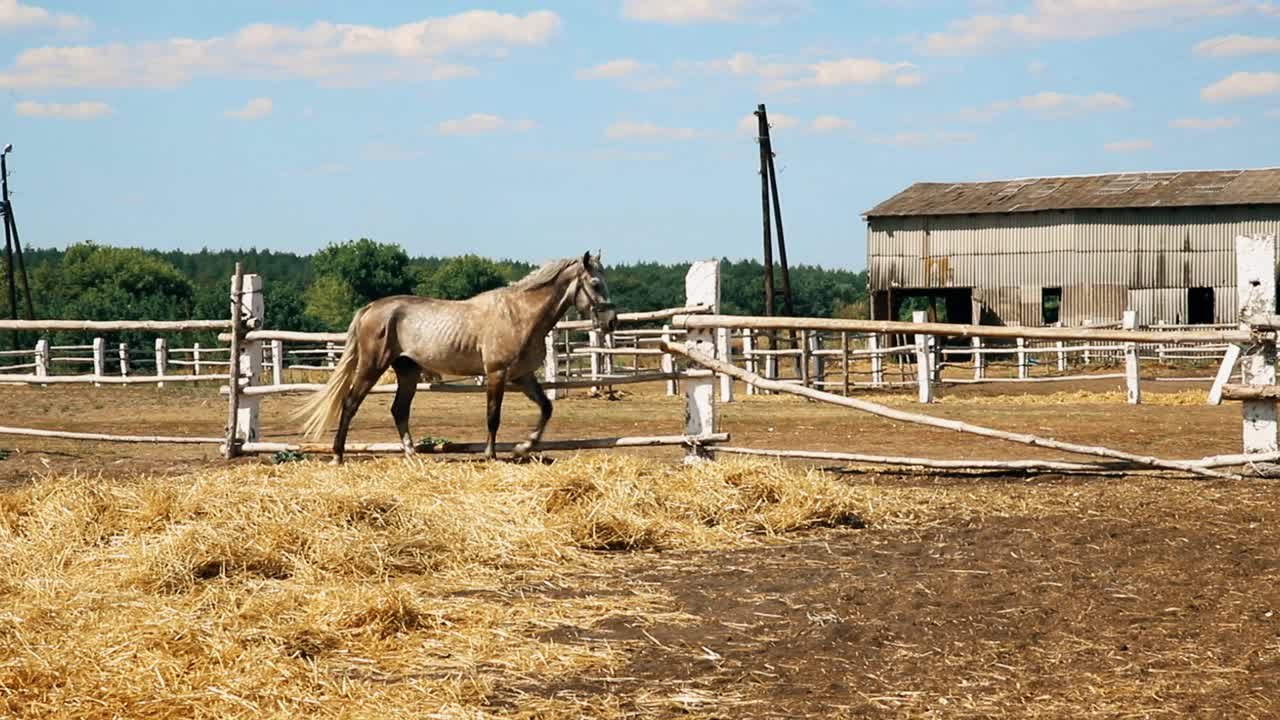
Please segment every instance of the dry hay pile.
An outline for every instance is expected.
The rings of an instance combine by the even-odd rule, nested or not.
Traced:
[[[727,461],[686,468],[621,456],[579,456],[546,466],[383,460],[332,468],[314,463],[230,467],[178,478],[119,480],[51,476],[0,499],[0,716],[56,718],[326,716],[481,716],[502,710],[489,704],[518,681],[549,680],[608,668],[622,657],[620,648],[554,643],[545,631],[568,624],[588,628],[615,613],[676,621],[667,599],[642,586],[594,593],[592,568],[608,560],[602,550],[725,547],[765,541],[775,533],[819,525],[859,525],[859,502],[847,488],[821,476],[763,462]],[[555,714],[554,701],[542,701],[535,710]]]

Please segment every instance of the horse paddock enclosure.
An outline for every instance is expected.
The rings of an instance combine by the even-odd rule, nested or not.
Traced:
[[[564,381],[546,439],[676,437],[675,445],[548,453],[532,462],[486,462],[467,455],[351,458],[338,469],[300,440],[289,416],[313,385],[277,376],[262,386],[259,352],[274,339],[230,322],[247,382],[0,384],[13,424],[51,431],[212,439],[179,445],[0,435],[0,663],[0,717],[838,717],[1275,717],[1280,710],[1280,507],[1270,480],[1200,476],[1111,461],[1080,470],[1080,454],[985,439],[901,419],[926,403],[928,416],[1009,435],[1045,437],[1128,456],[1187,460],[1239,454],[1272,458],[1274,355],[1274,303],[1249,327],[1219,332],[1244,358],[1246,388],[1228,383],[1238,356],[1217,373],[1213,391],[1200,379],[1146,383],[1137,402],[1138,332],[1108,331],[1128,367],[1118,377],[1102,366],[1030,383],[949,383],[956,369],[930,366],[928,335],[914,337],[919,383],[859,389],[849,399],[891,411],[878,416],[815,400],[820,383],[796,397],[769,374],[753,391],[726,372],[676,370],[667,357],[649,380],[590,395],[573,388],[608,387],[621,377],[603,370],[617,348],[598,347],[591,377]],[[482,435],[486,403],[474,390],[457,384],[418,396],[409,422],[414,435],[448,451]],[[754,322],[717,317],[715,297],[689,296],[659,345],[711,359],[731,357],[729,337],[709,323]],[[734,449],[850,452],[937,460],[938,468],[797,458],[706,457],[696,441],[731,432]],[[394,438],[389,395],[374,393],[354,418],[349,445],[373,449]],[[522,440],[539,415],[534,405],[513,394],[505,406],[499,441]],[[1248,401],[1207,403],[1211,391]]]

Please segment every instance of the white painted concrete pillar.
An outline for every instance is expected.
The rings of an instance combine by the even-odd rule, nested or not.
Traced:
[[[1124,343],[1125,372],[1127,403],[1132,404],[1141,404],[1141,395],[1139,379],[1139,360],[1136,342]],[[1122,328],[1130,330],[1137,329],[1136,311],[1126,310],[1123,315]]]
[[[1028,376],[1028,356],[1026,350],[1026,340],[1022,337],[1016,338],[1017,355],[1018,379],[1026,379]]]
[[[695,438],[716,433],[715,376],[689,378],[685,382],[685,435]],[[718,313],[720,306],[719,260],[694,261],[685,277],[686,306],[703,304],[711,307],[713,313]],[[688,330],[686,337],[686,346],[692,351],[714,357],[717,349],[716,333],[707,329]],[[712,458],[709,449],[694,445],[689,448],[685,458],[685,463],[694,463]]]
[[[1276,235],[1258,235],[1236,237],[1236,252],[1239,318],[1244,328],[1251,317],[1276,314],[1276,291],[1275,272],[1278,256]],[[1280,447],[1277,404],[1276,400],[1252,400],[1243,402],[1243,451],[1248,454],[1276,452]],[[1269,338],[1259,336],[1240,360],[1244,384],[1258,386],[1276,385],[1277,377],[1277,343]]]
[[[934,400],[929,343],[929,335],[917,333],[914,336],[916,353],[918,388],[918,402],[928,404]],[[913,323],[926,323],[927,316],[924,311],[914,311],[912,318]]]
[[[105,339],[96,336],[93,340],[93,373],[95,377],[103,377],[105,374]],[[100,387],[102,383],[94,382],[95,387]]]
[[[244,387],[256,385],[262,369],[262,342],[241,340],[240,358],[231,358],[229,367],[233,379]],[[263,282],[261,276],[254,274],[242,275],[241,313],[249,327],[261,327],[264,316]],[[260,431],[260,397],[240,395],[236,418],[236,436],[243,442],[258,442]]]
[[[880,352],[881,344],[881,336],[874,333],[868,336],[867,347],[871,352],[871,378],[872,386],[877,388],[882,386],[884,382],[884,366],[883,357]]]

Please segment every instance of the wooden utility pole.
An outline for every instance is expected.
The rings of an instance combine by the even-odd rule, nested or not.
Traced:
[[[27,319],[35,319],[32,298],[21,245],[17,227],[9,194],[7,180],[7,157],[8,147],[0,155],[0,200],[3,204],[6,227],[6,239],[11,234],[16,273],[9,278],[11,289],[13,285],[14,275],[21,280],[26,308]],[[11,302],[16,317],[16,303]]]
[[[789,276],[789,270],[786,252],[783,225],[773,153],[765,107],[762,103],[758,108],[762,120],[761,127],[761,150],[767,161],[767,167],[779,253],[780,274],[785,312],[787,316],[794,316],[793,300]]]
[[[765,105],[761,103],[755,113],[758,119],[758,140],[760,156],[760,167],[762,203],[764,284],[765,316],[774,316],[774,286],[770,207],[769,177],[770,151],[768,141],[768,126]]]
[[[15,273],[13,250],[13,244],[9,219],[10,210],[8,202],[6,153],[0,153],[0,199],[3,203],[4,218],[3,216],[5,238],[4,261],[5,278],[8,296],[9,316],[11,320],[17,320],[17,307]],[[15,328],[11,334],[11,349],[18,350],[18,332]]]

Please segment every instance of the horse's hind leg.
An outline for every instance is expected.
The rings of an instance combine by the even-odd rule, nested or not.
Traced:
[[[552,404],[541,386],[533,375],[529,375],[519,380],[523,390],[528,398],[538,405],[540,412],[539,422],[527,441],[517,444],[513,453],[518,457],[525,457],[534,449],[540,441],[547,424],[552,415]]]
[[[385,365],[381,367],[373,365],[366,365],[361,361],[352,380],[352,384],[343,401],[338,428],[334,440],[334,455],[333,464],[341,465],[343,461],[346,439],[351,421],[364,399],[374,386],[379,377],[385,369]]]
[[[397,391],[391,408],[391,412],[406,456],[414,454],[414,445],[409,426],[411,405],[417,390],[417,386],[421,373],[420,366],[410,358],[402,357],[391,363],[397,375]]]
[[[496,459],[496,452],[495,448],[496,436],[501,420],[501,411],[507,379],[507,373],[504,369],[500,371],[486,373],[487,413],[487,424],[488,434],[486,447],[484,453],[485,458],[489,460]]]

